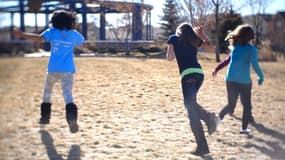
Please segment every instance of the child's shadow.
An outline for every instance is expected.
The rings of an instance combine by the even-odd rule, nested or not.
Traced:
[[[44,130],[40,130],[39,132],[41,135],[41,139],[43,144],[45,145],[49,159],[52,160],[63,160],[62,155],[58,154],[55,147],[53,143],[53,140],[51,136],[48,132]],[[80,160],[80,146],[76,145],[72,145],[68,155],[67,160]]]
[[[285,155],[285,150],[284,146],[285,142],[285,134],[282,133],[272,129],[268,128],[262,124],[260,123],[256,123],[256,122],[251,125],[259,132],[272,137],[271,140],[269,140],[254,136],[255,135],[250,135],[257,141],[261,143],[256,143],[248,142],[250,143],[246,144],[246,147],[253,147],[257,149],[261,152],[269,156],[273,159],[284,159]],[[241,119],[235,116],[232,116],[236,119],[241,120]]]
[[[279,139],[280,142],[285,143],[285,134],[284,134],[281,132],[268,128],[262,124],[260,123],[255,122],[251,124],[258,132],[268,135],[272,136],[274,138]],[[242,119],[234,115],[232,117],[240,121],[242,121]]]

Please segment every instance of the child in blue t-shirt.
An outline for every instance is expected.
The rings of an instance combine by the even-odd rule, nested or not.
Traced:
[[[24,32],[17,29],[14,30],[14,36],[29,39],[36,41],[40,41],[44,40],[51,44],[51,55],[49,60],[48,65],[47,73],[44,87],[43,100],[41,104],[41,117],[39,123],[42,124],[49,124],[51,113],[51,97],[52,89],[54,85],[57,81],[61,81],[62,88],[63,92],[63,96],[65,101],[66,106],[66,119],[69,126],[70,131],[74,133],[78,131],[77,116],[77,107],[73,101],[72,91],[73,81],[73,75],[75,72],[75,66],[74,62],[73,53],[74,47],[82,45],[84,41],[84,37],[80,33],[75,30],[76,24],[76,17],[75,13],[65,10],[58,10],[53,13],[51,20],[52,27],[46,29],[43,33],[39,34]]]
[[[247,128],[249,122],[253,123],[254,121],[252,114],[251,93],[252,85],[252,81],[250,75],[250,67],[251,65],[258,76],[258,83],[260,86],[263,82],[264,77],[261,69],[258,62],[258,51],[250,42],[254,37],[254,32],[250,25],[245,24],[239,26],[232,32],[228,35],[226,39],[228,39],[232,48],[231,49],[230,53],[221,63],[217,65],[213,72],[213,77],[215,77],[218,71],[228,65],[228,69],[226,75],[226,83],[228,98],[228,105],[223,108],[219,114],[220,119],[223,119],[226,114],[233,112],[239,95],[244,108],[243,112],[242,125],[242,129],[239,133],[246,134],[251,131]]]

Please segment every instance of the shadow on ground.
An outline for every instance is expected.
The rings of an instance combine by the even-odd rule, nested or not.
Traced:
[[[53,143],[53,139],[49,132],[44,130],[40,130],[39,133],[41,134],[41,138],[42,142],[45,146],[47,153],[49,159],[52,160],[63,160],[62,154],[61,156],[57,151],[56,148]],[[80,146],[76,145],[72,145],[70,149],[69,153],[67,157],[67,160],[80,160]]]

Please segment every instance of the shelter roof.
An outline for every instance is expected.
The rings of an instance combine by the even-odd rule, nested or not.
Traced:
[[[42,3],[41,7],[40,8],[37,12],[38,13],[48,13],[60,8],[66,8],[66,5],[74,3],[75,4],[75,10],[78,14],[82,12],[82,5],[79,4],[86,4],[87,6],[87,13],[100,13],[104,7],[104,13],[113,13],[130,12],[130,9],[132,9],[136,7],[140,7],[145,10],[149,11],[153,9],[153,7],[154,6],[146,4],[137,2],[115,1],[117,0],[33,0],[37,2],[41,1]],[[21,12],[21,9],[19,5],[19,0],[1,0],[4,2],[0,7],[0,13],[17,13]],[[29,6],[29,1],[34,1],[32,0],[23,0],[24,10],[25,13],[34,13],[35,11],[30,9]]]

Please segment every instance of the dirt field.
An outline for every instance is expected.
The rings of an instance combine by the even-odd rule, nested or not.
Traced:
[[[180,84],[176,62],[168,62],[162,59],[103,58],[82,58],[76,57],[77,69],[73,91],[75,101],[79,108],[79,119],[80,131],[76,134],[70,134],[65,119],[65,108],[61,91],[60,85],[55,86],[52,98],[52,116],[50,124],[46,126],[42,126],[37,123],[39,118],[39,106],[41,102],[43,83],[45,76],[46,65],[48,58],[0,58],[0,65],[0,160],[108,160],[112,159],[131,160],[197,160],[201,159],[212,160],[218,160],[222,159],[229,160],[285,160],[285,66],[284,61],[261,63],[265,76],[265,82],[261,87],[257,85],[256,74],[251,74],[254,82],[252,91],[253,113],[257,124],[248,126],[253,132],[249,135],[238,134],[241,127],[241,115],[242,107],[239,101],[234,117],[226,116],[224,120],[219,126],[218,131],[210,136],[206,133],[211,153],[203,158],[189,154],[196,146],[183,105]],[[205,71],[205,81],[199,93],[198,101],[209,110],[218,112],[227,104],[224,78],[226,68],[220,72],[216,80],[211,79],[211,71],[216,64],[212,58],[205,58],[199,59]]]

